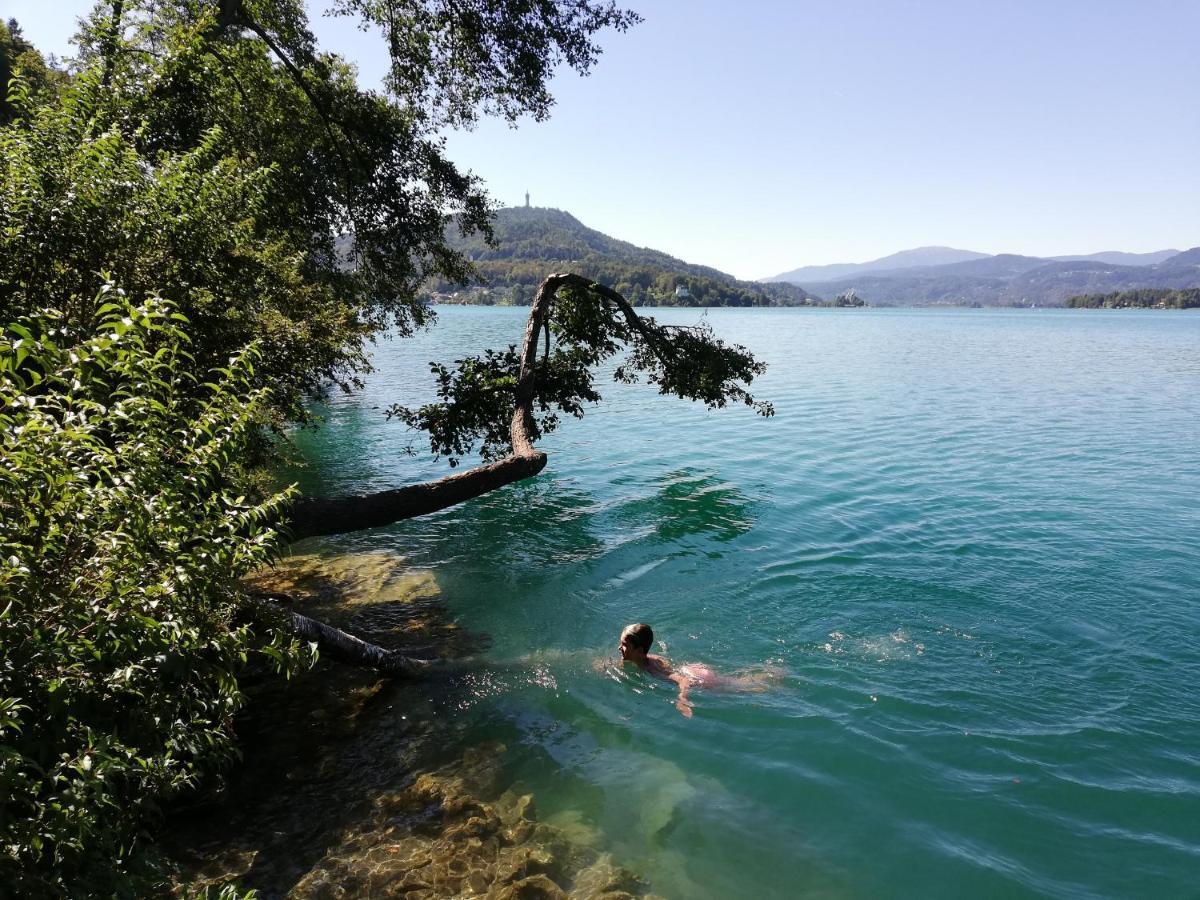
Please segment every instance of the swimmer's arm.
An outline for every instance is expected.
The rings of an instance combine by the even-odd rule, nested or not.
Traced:
[[[678,673],[673,673],[668,676],[670,681],[674,682],[678,687],[679,692],[675,705],[676,709],[685,717],[691,718],[693,714],[693,707],[688,698],[690,681],[687,677]]]

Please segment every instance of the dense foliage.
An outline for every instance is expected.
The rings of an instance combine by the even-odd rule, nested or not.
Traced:
[[[155,283],[191,320],[197,358],[203,364],[252,339],[264,344],[261,383],[273,385],[272,401],[286,418],[301,416],[301,397],[332,383],[351,384],[366,365],[365,344],[383,328],[403,335],[430,319],[416,292],[429,276],[466,280],[470,266],[444,239],[451,215],[464,231],[488,229],[488,202],[480,182],[445,158],[439,128],[471,123],[480,112],[545,116],[552,102],[544,81],[560,62],[586,73],[599,52],[591,36],[601,28],[626,28],[637,19],[609,3],[561,1],[533,4],[499,4],[484,0],[338,0],[333,9],[381,32],[393,59],[388,95],[361,89],[350,64],[317,48],[301,0],[110,0],[84,24],[77,81],[60,107],[21,114],[6,139],[0,281],[0,308],[28,315],[50,297],[72,321],[87,322],[104,273],[119,273],[131,299],[144,296],[149,272],[166,267]],[[170,178],[172,165],[210,174],[204,182]],[[110,164],[124,177],[106,177]]]
[[[1108,308],[1113,309],[1134,308],[1183,309],[1200,308],[1200,288],[1175,290],[1161,289],[1143,289],[1104,294],[1092,294],[1070,297],[1065,304],[1068,308]]]
[[[256,656],[285,669],[302,663],[307,652],[289,638],[239,621],[244,599],[236,579],[271,559],[276,535],[266,523],[278,514],[283,495],[255,505],[229,493],[227,472],[238,465],[264,396],[250,389],[255,353],[241,353],[201,385],[180,324],[161,300],[132,305],[114,291],[103,291],[89,332],[73,336],[62,316],[49,313],[8,327],[0,339],[0,848],[0,883],[17,895],[103,896],[130,889],[141,832],[163,801],[200,780],[235,753],[229,725],[241,701],[237,676]]]
[[[504,305],[526,305],[538,285],[549,272],[569,270],[616,289],[634,305],[667,306],[778,306],[809,305],[820,303],[801,288],[785,283],[744,282],[710,267],[686,263],[664,253],[617,240],[583,225],[570,214],[558,209],[530,208],[499,209],[493,228],[494,240],[490,242],[478,235],[447,234],[448,243],[474,264],[481,285],[466,289],[447,279],[432,279],[427,288],[440,302],[467,302]]]
[[[281,236],[261,227],[260,219],[279,186],[276,168],[263,168],[221,149],[228,136],[217,126],[203,133],[189,150],[177,152],[140,148],[139,136],[118,121],[98,69],[81,72],[64,91],[60,102],[41,105],[19,96],[16,124],[0,131],[0,308],[9,316],[33,316],[51,306],[61,311],[63,328],[84,328],[94,317],[99,289],[107,278],[116,279],[130,298],[138,302],[160,292],[191,320],[192,350],[199,372],[223,363],[231,350],[256,339],[262,347],[263,362],[256,372],[256,384],[272,386],[277,407],[285,414],[297,414],[304,394],[319,389],[325,379],[345,377],[359,361],[357,345],[366,332],[353,307],[340,302],[330,286],[308,280],[305,258]]]

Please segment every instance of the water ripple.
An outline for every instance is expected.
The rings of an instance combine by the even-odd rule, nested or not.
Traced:
[[[648,619],[668,657],[733,670],[768,664],[786,673],[768,694],[695,694],[695,717],[679,717],[670,685],[548,656],[541,678],[483,679],[471,710],[483,729],[521,731],[517,773],[548,807],[599,828],[612,851],[657,873],[656,891],[678,896],[1187,896],[1193,894],[1200,838],[1200,513],[1200,316],[1169,312],[1125,315],[980,311],[716,311],[707,314],[719,334],[750,347],[772,366],[756,388],[778,411],[766,422],[734,409],[712,412],[633,386],[607,387],[605,403],[546,440],[549,467],[539,478],[432,517],[341,540],[342,544],[400,553],[435,571],[463,625],[492,636],[496,656],[520,658],[536,650],[610,657],[621,625]],[[403,436],[372,407],[431,395],[425,363],[516,340],[521,311],[448,309],[437,332],[381,349],[378,374],[360,398],[334,398],[326,431],[298,437],[310,462],[305,486],[333,490],[402,484],[444,472],[436,463],[396,455]],[[699,312],[660,311],[664,322],[691,323]]]

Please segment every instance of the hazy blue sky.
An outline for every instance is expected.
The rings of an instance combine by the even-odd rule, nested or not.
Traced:
[[[942,244],[982,251],[1051,255],[1115,249],[1141,251],[1200,245],[1200,52],[1200,3],[1195,0],[1055,0],[990,2],[898,0],[799,2],[629,0],[646,21],[626,35],[604,36],[605,53],[591,78],[563,75],[554,83],[558,104],[549,123],[523,123],[516,131],[494,121],[449,139],[450,156],[485,177],[498,201],[518,205],[528,187],[535,205],[560,207],[608,234],[746,277],[762,277],[807,264],[865,260],[917,245]],[[0,14],[19,18],[32,40],[47,50],[66,54],[74,17],[91,6],[88,0],[0,0]],[[363,83],[376,86],[385,62],[378,42],[346,25],[315,19],[324,43],[358,61]]]

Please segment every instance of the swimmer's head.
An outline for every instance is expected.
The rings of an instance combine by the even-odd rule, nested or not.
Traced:
[[[653,645],[653,631],[649,625],[642,623],[627,625],[621,632],[619,648],[622,659],[634,661],[643,660]]]

